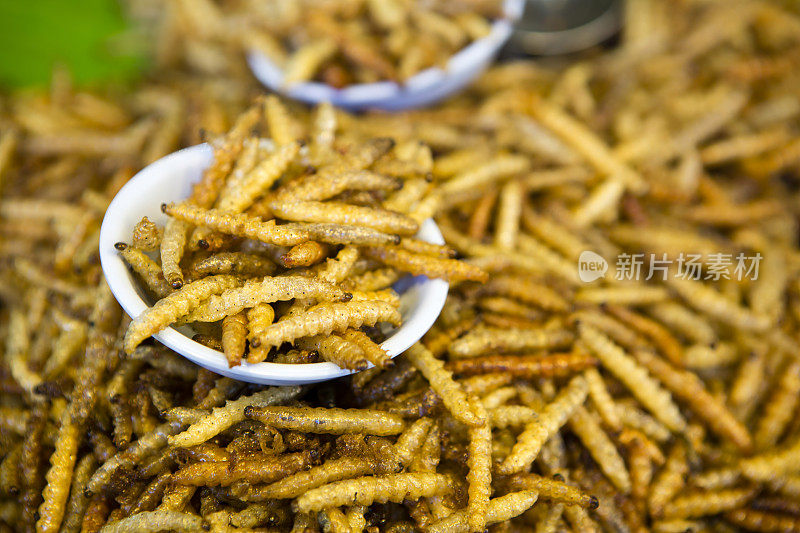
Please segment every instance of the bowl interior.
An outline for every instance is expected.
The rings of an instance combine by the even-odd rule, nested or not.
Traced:
[[[129,242],[134,225],[144,216],[159,224],[165,223],[167,217],[160,210],[161,203],[185,199],[190,194],[192,184],[198,181],[213,159],[213,150],[206,144],[201,144],[171,154],[153,163],[134,176],[119,192],[109,206],[102,224],[99,244],[101,263],[109,287],[127,314],[136,317],[148,307],[147,295],[113,246],[117,242]],[[244,381],[273,385],[291,385],[323,381],[353,373],[328,362],[307,364],[246,363],[230,369],[223,354],[192,340],[193,330],[188,325],[177,328],[169,327],[154,336],[160,342],[196,363],[214,372]],[[449,286],[444,280],[408,276],[398,281],[394,288],[400,295],[403,324],[398,328],[386,328],[387,339],[380,345],[392,357],[402,353],[422,336],[434,323],[444,304]],[[428,219],[422,225],[417,238],[443,245],[444,241],[435,223]]]

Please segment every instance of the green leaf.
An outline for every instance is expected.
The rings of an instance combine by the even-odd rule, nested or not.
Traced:
[[[0,0],[0,86],[11,87],[42,86],[49,84],[55,64],[65,66],[71,73],[75,82],[80,85],[128,81],[136,78],[144,72],[146,62],[142,53],[120,46],[124,32],[130,32],[130,28],[116,0]]]

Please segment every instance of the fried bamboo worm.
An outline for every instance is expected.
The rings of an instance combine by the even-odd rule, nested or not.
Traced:
[[[529,169],[530,165],[528,158],[518,155],[499,155],[482,164],[458,174],[444,184],[439,190],[444,194],[451,194],[474,189],[482,185],[498,181],[524,172]]]
[[[156,297],[160,299],[172,292],[172,286],[166,282],[160,267],[141,250],[121,242],[115,244],[115,248],[119,251],[126,262],[139,276]]]
[[[247,315],[243,310],[233,315],[228,315],[223,319],[222,330],[222,348],[228,362],[229,368],[240,364],[246,348],[248,327],[247,324]]]
[[[188,314],[191,309],[210,296],[241,284],[236,277],[228,275],[219,275],[205,278],[191,283],[157,302],[154,306],[144,311],[132,321],[125,335],[124,342],[125,351],[129,354],[146,338],[166,327],[182,316]]]
[[[669,286],[691,306],[704,313],[733,327],[751,331],[763,331],[771,326],[772,320],[768,316],[757,314],[752,311],[733,302],[717,291],[705,284],[686,279],[681,279],[673,276],[668,279]]]
[[[580,324],[580,338],[606,369],[622,381],[635,397],[660,421],[674,431],[681,431],[686,427],[686,423],[679,409],[672,399],[671,395],[630,356],[598,330],[586,324]]]
[[[306,432],[336,434],[353,433],[363,433],[375,435],[393,435],[402,432],[405,426],[403,419],[396,415],[373,410],[281,407],[256,407],[248,406],[245,410],[245,416],[259,421],[270,427]]]
[[[327,200],[349,190],[367,191],[372,190],[398,190],[403,183],[397,179],[389,177],[366,170],[351,170],[338,173],[329,169],[324,169],[316,174],[310,174],[290,183],[276,191],[277,198],[281,201],[291,202],[310,201],[320,201]]]
[[[595,460],[602,471],[618,490],[624,493],[631,492],[631,477],[620,454],[614,444],[607,435],[594,415],[583,407],[579,406],[575,410],[569,422],[570,428],[578,437]]]
[[[273,274],[276,269],[276,265],[271,261],[264,257],[252,254],[248,254],[240,252],[223,252],[209,256],[194,264],[192,268],[194,272],[202,276],[221,274],[229,274],[241,276],[264,276]]]
[[[25,488],[20,497],[23,507],[23,520],[27,527],[33,527],[35,523],[35,514],[41,499],[41,492],[43,483],[42,468],[40,457],[44,445],[43,438],[47,421],[47,406],[43,404],[33,406],[33,410],[26,426],[25,439],[21,447],[19,466],[26,479]]]
[[[150,221],[147,217],[143,217],[142,220],[135,225],[132,235],[132,242],[134,247],[146,252],[158,250],[162,241],[163,233],[163,229],[159,228],[154,222]]]
[[[452,259],[445,259],[417,254],[410,252],[399,247],[385,246],[381,247],[371,247],[363,249],[365,255],[402,271],[408,272],[414,275],[423,275],[440,278],[450,281],[457,281],[470,280],[484,282],[488,280],[488,274],[481,269],[472,265]]]
[[[800,363],[791,362],[780,377],[775,390],[765,406],[762,418],[759,420],[754,439],[757,449],[764,449],[775,445],[784,432],[796,409],[800,393]]]
[[[471,427],[477,427],[485,424],[485,417],[481,417],[479,413],[475,413],[470,407],[468,396],[461,385],[453,379],[452,373],[444,368],[444,363],[433,356],[429,350],[419,343],[415,343],[405,354],[408,359],[425,377],[429,382],[432,388],[441,398],[448,410],[454,418]]]
[[[330,251],[330,247],[315,241],[309,241],[296,245],[284,254],[279,257],[279,263],[285,268],[293,268],[311,266],[325,259]]]
[[[280,145],[274,153],[258,164],[249,172],[245,174],[239,179],[228,179],[215,208],[223,212],[240,213],[250,206],[257,198],[265,193],[278,179],[286,170],[295,158],[300,150],[300,142],[295,141]]]
[[[246,215],[220,211],[215,209],[204,209],[183,203],[179,204],[162,204],[162,211],[166,214],[177,219],[191,223],[198,226],[206,226],[214,230],[231,235],[244,237],[281,246],[293,246],[311,239],[310,234],[294,225],[285,227],[277,224],[272,220],[264,222],[259,218]]]
[[[536,474],[516,474],[507,479],[508,488],[516,491],[525,490],[529,490],[537,492],[540,498],[564,504],[568,506],[575,505],[588,509],[596,509],[599,505],[598,499],[563,481],[563,476],[557,475],[552,479],[540,476]]]
[[[161,260],[161,266],[164,278],[169,285],[175,289],[179,289],[183,286],[184,278],[179,264],[182,259],[190,227],[186,221],[174,219],[170,219],[166,224],[160,250]]]
[[[664,519],[689,518],[695,518],[731,510],[738,508],[747,503],[754,495],[755,491],[750,488],[739,488],[735,489],[725,489],[718,491],[695,491],[677,497],[665,505],[663,515]]]
[[[559,312],[567,312],[570,306],[563,296],[542,282],[538,282],[522,276],[493,276],[487,283],[483,290],[488,294],[505,296],[526,304],[550,311]]]
[[[358,206],[337,202],[319,202],[313,201],[293,202],[276,200],[271,203],[270,207],[276,215],[284,219],[292,221],[316,223],[350,224],[369,228],[390,234],[413,235],[418,232],[419,226],[414,219],[402,214],[387,210]]]
[[[486,524],[490,525],[505,522],[523,513],[532,507],[537,500],[538,496],[537,492],[532,490],[515,492],[490,500],[486,515]],[[469,533],[469,525],[466,511],[457,511],[442,519],[428,527],[427,531],[431,533]]]
[[[307,232],[314,240],[333,245],[349,245],[370,246],[390,244],[397,244],[401,239],[399,235],[385,233],[371,228],[354,225],[338,224],[313,223],[309,224],[296,224],[297,227]]]
[[[731,442],[741,450],[746,453],[752,449],[752,439],[747,429],[730,411],[724,404],[708,392],[701,380],[694,373],[676,369],[653,353],[643,350],[639,350],[635,354],[638,361],[646,368],[677,397],[687,403],[694,413],[708,424],[712,431]]]
[[[201,444],[237,423],[245,420],[244,409],[248,406],[265,406],[284,403],[293,399],[302,392],[302,387],[273,387],[249,396],[243,396],[235,400],[230,400],[222,407],[215,407],[209,416],[205,416],[191,425],[184,431],[169,439],[169,444],[174,447],[186,447]]]
[[[284,73],[283,82],[287,87],[299,82],[307,81],[314,77],[317,72],[325,61],[336,52],[337,47],[334,41],[326,38],[312,41],[296,50],[288,59]]]
[[[642,194],[647,188],[646,183],[638,173],[617,158],[604,142],[585,126],[565,113],[561,109],[533,94],[529,102],[529,110],[534,117],[582,156],[598,171],[607,176],[614,176],[623,182],[627,188],[636,194]]]
[[[362,331],[353,329],[347,329],[342,335],[342,337],[358,346],[363,352],[366,359],[376,367],[385,368],[393,365],[392,360],[385,351]]]
[[[537,356],[486,356],[456,360],[447,364],[446,368],[455,374],[464,375],[477,375],[498,372],[525,378],[542,377],[546,378],[565,377],[596,365],[597,360],[585,353],[565,353]]]
[[[370,457],[357,457],[345,456],[337,459],[331,459],[322,464],[305,471],[298,472],[265,486],[254,486],[248,488],[245,498],[250,501],[264,501],[274,499],[292,499],[302,495],[312,489],[336,481],[366,475],[376,471],[376,463]]]
[[[356,344],[345,339],[338,335],[317,335],[310,337],[298,340],[298,346],[307,351],[317,351],[322,359],[331,362],[344,369],[349,369],[359,371],[364,370],[369,366],[369,362],[366,358],[364,351]]]
[[[669,454],[663,467],[651,484],[648,497],[648,504],[652,515],[657,517],[661,516],[665,505],[685,486],[685,479],[689,469],[689,466],[686,460],[686,447],[683,442],[677,441],[670,450]]]
[[[614,305],[610,305],[606,309],[613,315],[621,321],[627,324],[652,341],[669,361],[674,365],[681,366],[683,363],[683,349],[679,341],[665,328],[656,322],[620,306]]]
[[[78,461],[75,470],[72,485],[66,511],[61,530],[67,533],[75,533],[80,531],[81,523],[89,503],[89,499],[85,496],[84,491],[86,485],[97,466],[97,462],[92,454],[88,454]]]
[[[588,386],[583,376],[575,376],[569,383],[556,397],[552,402],[544,407],[539,418],[528,423],[510,453],[498,467],[498,471],[503,474],[509,474],[521,472],[529,467],[539,453],[542,446],[550,436],[559,430],[575,411],[577,407],[584,402],[588,393]]]
[[[412,500],[445,494],[453,490],[453,481],[448,475],[428,473],[401,473],[377,477],[370,476],[335,482],[310,490],[295,500],[293,507],[299,512],[309,512],[348,504],[369,505],[373,503],[400,502],[406,499]]]
[[[432,420],[428,418],[421,418],[412,424],[399,436],[397,441],[394,446],[395,453],[401,464],[407,466],[411,463],[419,449],[423,444],[433,424]]]
[[[233,463],[226,461],[210,461],[194,463],[183,467],[172,475],[172,482],[177,484],[201,486],[228,486],[241,481],[250,484],[273,482],[305,468],[311,464],[314,451],[307,451],[278,455],[260,455],[256,454],[242,458]]]
[[[114,522],[109,523],[100,529],[100,533],[146,533],[164,531],[171,531],[188,532],[204,530],[204,520],[199,516],[189,513],[165,510],[158,511],[147,511],[138,513]]]
[[[762,511],[746,508],[741,508],[726,512],[723,516],[725,520],[738,529],[751,531],[768,532],[781,532],[796,531],[800,530],[800,520],[794,516],[789,516],[781,514]]]
[[[23,308],[13,308],[10,313],[9,319],[9,332],[6,339],[6,352],[5,357],[12,376],[16,383],[25,390],[31,392],[42,380],[40,375],[30,370],[27,360],[30,348],[30,338],[28,322]]]
[[[388,303],[377,301],[366,302],[322,303],[310,309],[303,315],[289,317],[267,327],[259,340],[259,346],[279,346],[285,342],[291,342],[300,337],[322,334],[328,335],[334,331],[343,331],[349,328],[355,328],[365,325],[374,325],[379,322],[387,322],[394,325],[399,325],[401,319],[398,311]],[[248,362],[261,362],[255,359]]]
[[[183,315],[183,321],[213,322],[246,309],[262,304],[290,300],[294,298],[311,298],[323,300],[344,301],[350,301],[352,295],[329,283],[300,276],[280,276],[250,280],[240,287],[234,286],[209,296],[206,300]],[[268,331],[271,326],[267,326],[264,331]]]
[[[452,342],[449,349],[450,354],[455,358],[469,358],[497,352],[505,353],[564,347],[573,341],[573,335],[570,331],[563,329],[515,329],[479,328],[471,331],[462,337]]]
[[[467,475],[468,491],[467,520],[470,532],[476,533],[484,530],[486,526],[486,516],[492,491],[491,485],[492,481],[491,469],[492,465],[492,428],[486,421],[481,427],[469,427],[468,432],[469,440],[467,466],[469,470]],[[487,419],[486,411],[480,400],[471,397],[471,409],[478,417]]]

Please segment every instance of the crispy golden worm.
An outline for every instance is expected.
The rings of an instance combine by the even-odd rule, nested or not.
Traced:
[[[491,328],[474,329],[452,343],[448,352],[455,358],[467,358],[479,356],[494,352],[508,353],[564,347],[572,341],[573,335],[570,331],[562,329],[515,329],[507,330]]]
[[[162,211],[177,220],[208,227],[218,231],[236,236],[241,236],[268,243],[284,246],[294,246],[310,239],[310,235],[302,229],[294,226],[287,226],[277,225],[274,220],[264,222],[259,218],[246,215],[221,211],[214,209],[204,209],[186,204],[162,204]]]
[[[580,324],[581,339],[600,361],[602,365],[624,383],[643,405],[647,407],[655,417],[672,430],[682,430],[686,423],[678,408],[674,403],[670,394],[659,385],[632,357],[628,355],[619,347],[597,330],[585,324]]]
[[[470,531],[476,532],[484,531],[486,524],[486,516],[492,491],[491,486],[491,469],[492,465],[491,448],[492,440],[491,427],[486,420],[482,426],[469,428],[469,441],[467,466],[469,470],[467,475],[468,489],[467,520]],[[471,410],[476,413],[478,417],[487,418],[486,412],[480,400],[471,397]]]
[[[377,248],[370,248],[363,250],[366,255],[401,271],[409,272],[414,275],[425,275],[442,278],[448,281],[460,281],[464,280],[485,281],[489,278],[487,273],[480,269],[463,262],[417,254],[398,248],[387,246]]]
[[[188,313],[191,308],[210,296],[224,291],[240,284],[238,279],[229,275],[217,275],[202,279],[191,283],[177,291],[158,301],[152,308],[148,308],[132,321],[125,335],[124,345],[126,352],[130,354],[143,340],[167,326],[180,317]]]
[[[383,476],[370,476],[335,482],[310,490],[295,500],[293,507],[300,512],[306,512],[348,504],[368,505],[374,502],[381,502],[392,501],[399,502],[405,499],[415,500],[419,498],[445,494],[453,489],[452,481],[447,475],[426,473],[402,473]]]
[[[210,295],[185,316],[184,321],[213,322],[246,309],[262,304],[289,300],[295,298],[317,298],[321,300],[344,301],[350,301],[352,295],[329,283],[300,276],[285,276],[281,277],[266,277],[249,281],[238,287],[234,285],[216,294]]]
[[[170,445],[184,447],[199,444],[218,434],[238,422],[245,420],[244,409],[249,406],[262,406],[285,402],[300,394],[302,389],[298,387],[287,387],[266,389],[249,396],[243,396],[233,401],[229,401],[222,407],[215,407],[208,416],[202,418],[191,425],[184,431],[171,437],[169,441]]]
[[[578,406],[582,404],[588,392],[588,387],[584,378],[580,376],[576,376],[570,381],[568,386],[549,404],[543,410],[540,417],[529,422],[510,453],[504,460],[498,468],[499,473],[509,474],[523,471],[536,457],[545,441],[565,423]]]
[[[422,344],[416,343],[408,350],[407,355],[412,364],[429,380],[431,387],[440,397],[452,415],[458,420],[472,427],[477,427],[485,424],[485,418],[471,409],[469,403],[469,397],[460,384],[453,380],[451,372],[445,369],[443,363],[435,358]]]
[[[338,434],[347,433],[364,433],[378,435],[390,435],[400,433],[406,425],[400,417],[379,411],[367,410],[321,409],[277,407],[254,407],[248,406],[245,410],[245,416],[259,421],[272,427],[310,432]]]
[[[266,328],[259,339],[260,346],[279,346],[285,342],[291,342],[298,338],[320,334],[328,335],[334,331],[343,331],[349,328],[365,325],[373,325],[379,322],[388,322],[394,325],[399,325],[400,321],[399,312],[389,304],[379,301],[371,301],[359,302],[355,301],[344,303],[322,303],[310,309],[302,316],[288,317]],[[248,362],[260,362],[254,359]]]

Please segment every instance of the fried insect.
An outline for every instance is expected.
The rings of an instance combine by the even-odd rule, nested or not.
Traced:
[[[160,248],[161,264],[164,280],[174,289],[179,289],[183,286],[184,278],[180,265],[187,239],[190,226],[185,221],[176,219],[170,219],[166,224]]]
[[[538,418],[528,423],[509,454],[498,467],[498,471],[503,474],[517,473],[527,469],[538,454],[542,446],[570,417],[578,406],[583,403],[588,393],[588,386],[583,376],[575,376],[569,383],[556,397],[553,401],[545,406]]]
[[[485,418],[471,409],[468,397],[462,386],[452,378],[452,373],[444,368],[444,364],[433,356],[429,350],[419,343],[415,343],[406,353],[408,359],[425,377],[430,383],[432,388],[442,399],[449,412],[458,420],[472,427],[477,427],[485,424]]]
[[[724,404],[715,398],[707,391],[702,382],[696,375],[688,371],[682,371],[675,369],[652,353],[642,350],[635,353],[637,360],[642,364],[677,397],[687,403],[694,412],[707,423],[712,430],[730,441],[744,451],[749,451],[752,447],[752,439],[747,429],[727,408]]]
[[[515,492],[490,500],[486,516],[487,525],[505,522],[523,513],[534,505],[538,497],[537,491],[528,490]],[[466,511],[457,511],[431,525],[427,531],[436,533],[453,532],[467,533],[469,529]]]
[[[517,377],[529,378],[538,377],[550,378],[557,377],[565,377],[596,365],[596,359],[584,353],[565,353],[536,356],[488,356],[463,359],[458,359],[447,364],[445,368],[458,375],[468,375],[485,374],[495,372],[501,372]]]
[[[183,316],[183,320],[187,322],[214,322],[247,309],[263,304],[290,300],[294,298],[313,298],[322,300],[343,301],[350,301],[352,295],[329,283],[316,279],[312,279],[301,276],[276,276],[253,280],[243,283],[235,283],[206,297],[205,301],[194,305],[190,312]],[[269,325],[263,329],[269,332]]]
[[[673,430],[680,431],[685,428],[686,423],[678,408],[674,403],[669,393],[665,390],[631,357],[596,329],[586,324],[580,324],[580,338],[600,361],[603,366],[625,384],[634,396],[660,421]]]
[[[135,248],[123,243],[116,243],[115,248],[120,251],[123,258],[128,264],[142,279],[153,294],[158,298],[163,298],[172,292],[172,287],[166,281],[162,273],[162,269],[140,249]]]
[[[631,489],[631,478],[623,460],[616,447],[605,432],[594,415],[582,406],[578,406],[573,413],[569,423],[571,429],[578,437],[595,460],[602,471],[621,493],[628,493]]]
[[[371,247],[364,250],[365,255],[401,271],[408,272],[414,275],[423,275],[440,278],[453,282],[467,280],[483,282],[488,279],[488,274],[479,268],[466,263],[450,259],[444,259],[413,253],[398,247],[385,246],[379,248]]]
[[[285,477],[305,468],[312,462],[313,454],[309,451],[279,455],[262,455],[254,454],[233,462],[227,461],[217,462],[209,461],[196,463],[183,467],[172,475],[172,482],[178,484],[200,486],[228,486],[238,482],[244,482],[248,484],[269,483]]]
[[[246,348],[247,334],[248,329],[247,320],[247,314],[241,310],[238,314],[226,316],[223,320],[222,329],[222,338],[221,342],[223,352],[227,358],[229,367],[233,367],[241,363]]]
[[[149,511],[141,512],[108,524],[99,530],[103,533],[128,533],[138,532],[145,533],[169,530],[184,532],[203,530],[204,521],[201,517],[190,513],[162,510],[160,511]]]
[[[492,491],[491,486],[492,448],[492,434],[491,427],[487,421],[481,427],[470,427],[468,431],[469,437],[467,466],[469,470],[467,475],[468,491],[467,519],[470,532],[479,532],[484,530],[486,526],[486,516]],[[487,419],[485,410],[480,400],[472,399],[470,408],[480,417]]]
[[[590,509],[596,509],[599,503],[596,497],[586,494],[579,489],[562,481],[563,476],[557,475],[552,479],[540,476],[536,474],[517,474],[510,477],[508,481],[508,486],[513,490],[529,490],[537,492],[540,498],[562,503],[568,506],[575,505]]]
[[[362,331],[353,329],[347,329],[342,335],[343,338],[357,345],[362,351],[366,359],[376,367],[385,368],[392,366],[392,360],[385,351]]]
[[[244,416],[257,420],[270,427],[316,433],[338,434],[349,433],[363,433],[375,435],[391,435],[401,433],[405,426],[404,420],[398,416],[374,410],[272,407],[257,407],[249,406],[245,409]]]
[[[218,274],[229,274],[241,276],[265,276],[273,274],[276,268],[275,264],[271,261],[261,256],[239,252],[222,252],[203,259],[192,266],[193,271],[202,276]]]
[[[285,342],[291,342],[298,338],[320,334],[328,335],[334,331],[343,331],[349,328],[355,328],[365,325],[374,325],[379,322],[387,322],[394,325],[400,325],[400,314],[395,308],[384,302],[376,301],[366,302],[328,303],[320,304],[308,310],[304,315],[284,318],[278,322],[267,327],[259,339],[259,345],[264,347],[273,346],[279,346]],[[260,362],[260,357],[252,358],[252,352],[247,362]]]
[[[293,507],[299,512],[307,512],[349,504],[370,505],[374,502],[383,503],[389,501],[399,503],[405,499],[416,500],[420,498],[446,494],[454,489],[452,481],[448,475],[428,473],[402,473],[383,476],[368,476],[330,483],[310,490],[295,500]]]
[[[143,217],[141,221],[137,223],[133,230],[132,239],[133,246],[146,252],[151,252],[159,249],[163,236],[163,229],[158,227],[154,222],[150,221],[147,217]]]
[[[159,331],[187,313],[200,302],[212,295],[217,294],[240,284],[238,279],[229,275],[219,275],[205,278],[191,283],[177,291],[160,300],[152,307],[147,309],[132,321],[125,335],[124,344],[125,351],[129,354],[144,340],[151,335]]]
[[[287,402],[301,393],[302,389],[298,387],[285,387],[283,388],[271,388],[261,391],[249,396],[243,396],[235,400],[226,402],[224,406],[214,408],[208,416],[203,417],[178,434],[169,439],[170,446],[185,447],[200,444],[211,438],[235,424],[245,419],[244,409],[249,406],[265,406]]]
[[[279,257],[279,263],[285,268],[293,268],[311,266],[325,259],[329,251],[328,247],[315,241],[308,241],[304,243],[296,245],[287,252]]]
[[[573,333],[564,329],[516,329],[481,328],[474,329],[452,343],[449,348],[450,354],[455,358],[467,358],[485,355],[492,352],[512,353],[532,350],[557,348],[569,345],[573,339]]]
[[[326,202],[307,201],[299,202],[285,202],[275,201],[270,206],[275,214],[286,220],[314,223],[343,224],[351,224],[373,229],[387,234],[413,235],[418,231],[419,225],[415,220],[405,215],[387,210],[377,209],[330,201]]]
[[[189,223],[199,226],[205,226],[220,232],[236,236],[246,237],[255,240],[281,246],[293,246],[311,239],[310,234],[302,229],[292,225],[277,225],[274,220],[263,221],[259,218],[242,214],[226,212],[214,209],[204,209],[184,203],[178,204],[162,204],[162,211],[171,217],[173,221]],[[165,246],[162,242],[162,251]]]

